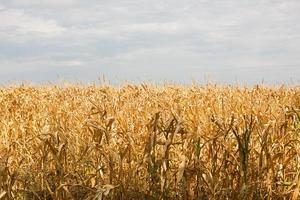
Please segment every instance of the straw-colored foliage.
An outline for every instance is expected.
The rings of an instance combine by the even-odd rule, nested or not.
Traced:
[[[116,199],[298,199],[300,184],[300,88],[296,86],[269,87],[261,86],[246,87],[238,86],[219,86],[210,84],[202,86],[163,85],[159,86],[142,84],[117,87],[107,85],[93,86],[70,85],[66,86],[27,86],[1,87],[0,95],[0,199]]]

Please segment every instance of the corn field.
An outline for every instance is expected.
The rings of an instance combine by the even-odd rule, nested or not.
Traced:
[[[146,84],[134,85],[128,84],[122,86],[69,84],[71,85],[33,85],[1,86],[0,94],[0,199],[37,199],[41,200],[88,199],[92,200],[109,199],[293,199],[299,199],[300,181],[300,87],[294,86],[226,86],[212,84],[187,86],[167,84],[157,85]]]

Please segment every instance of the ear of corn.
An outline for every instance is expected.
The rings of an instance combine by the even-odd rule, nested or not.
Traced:
[[[0,92],[0,199],[177,199],[299,199],[300,178],[300,166],[299,156],[300,150],[300,88],[296,86],[268,87],[263,86],[245,87],[238,86],[196,85],[189,86],[171,85],[156,86],[148,84],[126,85],[120,87],[113,87],[109,85],[93,86],[70,85],[66,86],[27,86],[1,87]]]

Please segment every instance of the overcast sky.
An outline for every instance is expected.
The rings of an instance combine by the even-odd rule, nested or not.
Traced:
[[[166,80],[186,83],[192,80],[202,82],[207,79],[224,83],[233,83],[238,82],[250,84],[263,82],[270,83],[300,83],[300,0],[163,0],[0,0],[0,83],[10,83],[15,81],[26,80],[38,82],[65,80],[97,81],[99,77],[103,75],[112,82],[117,83],[125,80],[141,82],[150,80],[154,82]]]

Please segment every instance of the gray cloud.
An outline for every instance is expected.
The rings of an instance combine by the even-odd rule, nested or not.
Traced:
[[[300,71],[300,61],[298,57],[300,50],[300,16],[299,12],[300,2],[296,0],[281,1],[277,0],[251,1],[243,1],[233,0],[225,1],[209,0],[159,1],[133,0],[129,1],[105,0],[89,0],[85,1],[73,0],[0,0],[0,17],[2,21],[0,25],[0,82],[27,79],[34,81],[53,81],[60,78],[90,81],[96,80],[102,73],[112,80],[170,80],[187,82],[193,79],[203,81],[205,76],[209,76],[216,81],[232,83],[237,80],[247,83],[254,83],[259,82],[263,79],[270,83],[287,82],[291,79],[299,83]]]

